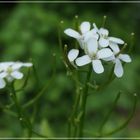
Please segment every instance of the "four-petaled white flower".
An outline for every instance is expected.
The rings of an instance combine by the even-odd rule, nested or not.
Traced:
[[[113,51],[114,55],[105,59],[107,61],[111,61],[115,64],[114,69],[114,73],[118,78],[119,76],[119,78],[123,76],[124,70],[123,69],[122,62],[129,63],[132,61],[130,56],[127,54],[122,54],[121,55],[120,50],[118,46],[114,46],[114,47]]]
[[[89,22],[85,21],[86,22],[82,22],[79,28],[80,28],[80,33],[70,28],[67,29],[63,32],[66,34],[71,37],[75,38],[79,43],[81,48],[84,49],[84,47],[87,45],[85,44],[88,39],[90,38],[94,38],[98,39],[99,35],[98,35],[96,30],[94,29],[90,30],[91,26]]]
[[[109,37],[108,34],[109,36],[109,31],[107,29],[103,28],[98,29],[95,23],[93,24],[94,28],[99,35],[100,36],[99,41],[100,48],[101,47],[108,47],[108,45],[111,49],[113,47],[114,49],[114,45],[120,44],[124,44],[124,41],[122,39],[114,37]]]
[[[97,40],[91,38],[91,40],[90,38],[87,42],[87,46],[85,51],[85,55],[80,57],[76,59],[76,63],[78,66],[82,66],[87,64],[92,63],[93,70],[97,73],[99,74],[104,72],[104,68],[100,59],[104,59],[105,58],[110,57],[114,54],[113,53],[109,48],[105,48],[100,50],[98,48],[98,44]]]
[[[23,67],[31,67],[32,65],[32,63],[28,63],[16,62],[3,62],[1,63],[0,64],[0,89],[4,88],[6,85],[6,81],[9,82],[11,82],[15,79],[22,79],[24,75],[22,75],[24,74],[20,72],[20,68]]]
[[[78,57],[79,53],[79,50],[77,49],[71,49],[68,53],[68,58],[72,65],[75,66],[75,64],[78,66],[83,66],[87,64],[92,63],[93,70],[97,73],[99,74],[104,72],[104,68],[102,64],[102,60],[105,61],[111,61],[115,64],[114,71],[114,72],[117,77],[122,77],[123,73],[123,70],[122,61],[127,63],[131,62],[131,59],[129,55],[127,54],[121,54],[120,51],[119,45],[125,44],[124,43],[124,41],[122,39],[114,37],[109,37],[109,32],[107,29],[103,28],[98,29],[95,23],[93,25],[94,29],[90,29],[90,23],[88,22],[82,22],[80,26],[80,33],[70,28],[65,30],[64,33],[74,38],[79,42],[80,46],[84,52],[84,55],[80,57]]]

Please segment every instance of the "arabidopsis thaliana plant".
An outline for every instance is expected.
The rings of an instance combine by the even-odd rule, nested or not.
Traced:
[[[122,77],[123,73],[123,69],[122,62],[126,62],[127,63],[131,62],[131,59],[129,55],[127,54],[121,54],[120,51],[119,44],[124,44],[124,42],[122,39],[114,37],[109,37],[109,32],[107,29],[103,28],[98,29],[95,23],[93,25],[94,28],[90,30],[90,23],[86,21],[84,22],[82,22],[80,26],[80,33],[70,28],[69,28],[64,31],[67,35],[76,39],[79,43],[81,47],[84,52],[84,55],[80,57],[78,57],[79,53],[79,50],[77,49],[71,49],[68,53],[68,58],[72,65],[75,66],[75,64],[78,66],[82,66],[92,63],[92,67],[94,71],[98,74],[102,73],[104,72],[104,68],[102,63],[102,59],[104,61],[111,61],[115,64],[114,68],[114,72],[117,77]]]
[[[6,82],[5,79],[9,82],[11,82],[15,79],[22,79],[24,75],[22,75],[24,74],[20,72],[20,68],[23,67],[31,67],[32,65],[32,63],[28,63],[16,62],[4,62],[0,63],[0,89],[5,87],[6,86]]]
[[[63,32],[66,34],[71,37],[75,38],[79,43],[81,48],[82,48],[83,50],[86,45],[85,44],[88,39],[92,37],[93,38],[94,38],[98,39],[99,35],[97,34],[95,29],[90,30],[91,26],[89,22],[85,21],[86,22],[82,22],[80,26],[80,33],[70,28],[67,29]]]

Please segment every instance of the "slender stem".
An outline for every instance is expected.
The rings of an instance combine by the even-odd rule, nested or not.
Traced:
[[[99,91],[103,90],[103,89],[108,87],[116,77],[114,75],[114,66],[113,66],[110,72],[108,80],[102,85],[98,86],[97,91]]]
[[[73,125],[74,125],[74,132],[73,136],[77,135],[76,134],[76,130],[75,121],[75,115],[76,115],[79,102],[79,99],[80,95],[78,92],[76,95],[75,103],[74,104],[72,113],[69,119],[69,123],[68,128],[69,129],[68,132],[68,137],[71,137],[72,136],[71,132],[72,134],[71,130]]]
[[[18,119],[21,120],[23,118],[22,111],[18,102],[16,94],[13,83],[11,83],[10,90],[11,94],[10,92],[10,95],[12,99],[15,104],[17,111],[18,115]],[[24,126],[22,122],[23,121],[20,121],[21,123],[22,128]]]
[[[30,73],[30,69],[29,67],[27,74],[27,75],[23,84],[19,89],[16,89],[16,92],[19,92],[23,90],[26,86],[27,85]]]
[[[32,105],[37,101],[38,101],[39,98],[40,100],[41,95],[46,91],[52,82],[54,78],[52,79],[51,79],[49,83],[47,83],[41,91],[32,99],[23,105],[23,107],[24,109]]]
[[[74,22],[75,30],[79,31],[79,22],[78,15],[75,15]],[[75,41],[75,48],[78,49],[79,45],[77,41]]]
[[[32,59],[33,66],[32,69],[33,69],[33,73],[35,77],[37,89],[38,88],[40,87],[40,81],[36,68],[35,64]]]
[[[107,16],[103,16],[102,28],[103,27],[104,29],[105,25]]]
[[[127,120],[121,125],[117,128],[113,130],[112,131],[105,134],[102,136],[108,136],[118,132],[119,131],[126,127],[133,117],[136,109],[137,100],[137,96],[138,95],[134,94],[134,102],[133,106],[132,111],[129,116]]]
[[[91,73],[92,70],[90,65],[89,70],[89,72],[88,72],[86,80],[84,89],[82,95],[81,111],[81,113],[80,111],[81,115],[81,116],[79,124],[78,133],[78,137],[82,137],[83,136],[84,122],[86,110],[86,105],[88,93],[89,87],[87,83],[91,82],[90,81]]]
[[[32,125],[29,119],[29,118],[26,117],[23,112],[22,108],[19,103],[17,98],[16,93],[14,86],[14,83],[11,83],[9,90],[10,90],[10,94],[12,99],[15,104],[17,110],[18,116],[19,119],[21,124],[22,128],[27,128],[28,130],[28,136],[31,137],[32,133],[33,133],[39,136],[43,137],[47,137],[48,136],[43,136],[40,134],[36,132],[32,129]]]
[[[62,27],[63,21],[60,21],[59,25],[58,23],[58,43],[61,51],[63,54],[63,46],[62,43],[63,45],[62,40],[62,36],[61,31],[62,33]]]
[[[71,136],[75,137],[77,131],[76,127],[77,129],[76,123],[75,125],[75,120],[77,112],[80,99],[80,94],[82,90],[82,88],[79,83],[78,76],[78,74],[76,70],[75,73],[73,73],[72,77],[76,85],[76,93],[75,102],[74,103],[72,112],[68,121],[69,121],[68,124],[68,137],[72,137]],[[72,126],[74,126],[74,131],[73,136],[71,131],[71,129],[72,131]]]
[[[129,48],[128,53],[132,53],[133,49],[134,49],[134,38],[135,34],[133,33],[131,33],[130,45]]]
[[[43,94],[49,87],[51,85],[55,78],[56,72],[56,57],[54,53],[53,55],[53,62],[51,62],[55,65],[54,66],[52,70],[52,76],[50,80],[48,81],[47,82],[45,86],[39,91],[40,92],[36,94],[36,96],[29,101],[23,105],[23,107],[24,109],[34,104],[36,103],[34,102],[37,102]]]

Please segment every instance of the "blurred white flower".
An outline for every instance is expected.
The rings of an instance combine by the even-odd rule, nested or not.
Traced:
[[[80,57],[76,59],[76,62],[77,66],[83,66],[87,64],[92,63],[93,70],[97,73],[99,74],[104,72],[104,68],[102,64],[101,59],[107,58],[112,56],[113,54],[113,53],[109,48],[105,48],[100,50],[98,48],[98,43],[96,39],[91,38],[91,40],[90,38],[87,42],[87,49],[85,51],[85,55]]]
[[[75,38],[79,43],[81,48],[84,49],[85,48],[85,44],[88,39],[90,38],[94,38],[98,39],[99,35],[97,34],[95,29],[90,30],[91,26],[89,22],[85,21],[86,22],[82,22],[80,26],[80,33],[70,28],[66,29],[64,32],[66,34],[71,37]]]
[[[100,36],[99,41],[99,45],[102,47],[108,47],[108,46],[112,48],[113,46],[113,49],[115,45],[116,46],[118,44],[124,44],[124,41],[122,39],[114,37],[109,37],[108,34],[109,36],[109,31],[107,29],[103,28],[98,29],[95,23],[93,23],[94,28],[99,35]]]
[[[11,82],[15,79],[22,79],[24,75],[22,75],[24,74],[20,72],[20,68],[23,67],[31,67],[32,65],[32,63],[28,63],[16,62],[3,62],[1,63],[0,64],[0,89],[4,88],[6,86],[6,82],[5,80],[7,80],[9,82]]]

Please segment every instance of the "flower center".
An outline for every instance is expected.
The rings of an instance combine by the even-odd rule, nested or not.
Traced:
[[[89,56],[92,60],[96,59],[97,55],[96,57],[96,53],[91,53],[93,54],[89,54]]]
[[[105,34],[100,35],[105,39],[107,39],[109,37]]]
[[[10,74],[14,71],[13,70],[12,67],[8,67],[7,69],[7,73]]]

